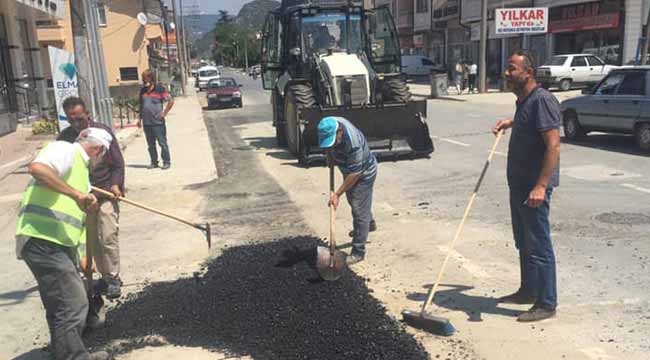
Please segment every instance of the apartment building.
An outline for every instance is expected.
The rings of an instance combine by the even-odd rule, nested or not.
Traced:
[[[36,18],[59,19],[65,17],[65,9],[63,2],[58,0],[33,1],[27,0],[1,0],[0,5],[0,136],[15,130],[20,119],[34,117],[49,106],[46,94],[46,85],[43,75],[43,66],[39,52],[39,44],[37,39]]]
[[[162,5],[160,0],[99,0],[97,4],[96,12],[99,24],[109,89],[112,97],[131,97],[136,96],[140,85],[140,73],[147,68],[159,66],[161,62],[159,54],[164,34],[161,27],[162,15]],[[70,52],[74,51],[69,4],[69,0],[60,1],[66,8],[66,13],[63,18],[54,20],[50,19],[42,19],[37,22],[38,37],[41,50],[42,61],[45,65],[45,76],[51,84],[51,76],[47,46],[53,46]],[[144,13],[149,21],[143,26],[137,18],[139,13]]]

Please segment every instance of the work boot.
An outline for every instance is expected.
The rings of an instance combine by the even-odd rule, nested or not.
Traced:
[[[363,261],[365,256],[362,254],[356,253],[354,252],[352,253],[346,257],[346,262],[348,266],[353,265],[362,261]]]
[[[104,351],[98,351],[96,352],[90,353],[90,360],[112,360],[113,358],[108,352]]]
[[[525,312],[519,315],[517,319],[518,322],[532,322],[539,321],[550,318],[554,317],[556,314],[556,310],[550,310],[541,308],[534,306],[532,308]]]
[[[171,166],[171,164],[167,163],[166,164],[162,164],[164,165],[160,168],[163,170],[166,170],[170,168]]]
[[[99,312],[95,313],[89,313],[87,317],[86,323],[86,327],[91,330],[96,330],[104,327],[105,323],[105,316]]]
[[[519,291],[515,292],[515,293],[505,296],[498,298],[497,301],[498,303],[515,304],[533,304],[536,302],[536,298],[533,296],[524,295]]]
[[[373,232],[377,230],[377,226],[375,220],[370,221],[369,232]],[[349,237],[354,237],[354,230],[351,230],[349,233]]]
[[[159,163],[152,163],[146,168],[150,169],[154,169],[159,167],[158,164]]]
[[[112,300],[119,298],[121,295],[121,286],[122,284],[120,279],[111,279],[107,281],[106,296],[107,299]]]

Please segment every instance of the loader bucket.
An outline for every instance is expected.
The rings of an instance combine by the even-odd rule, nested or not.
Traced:
[[[425,119],[426,111],[426,101],[413,101],[406,103],[394,103],[381,105],[341,107],[314,107],[300,110],[304,128],[302,135],[302,140],[309,153],[318,152],[317,126],[321,119],[328,116],[337,116],[344,117],[362,131],[368,140],[373,150],[378,150],[378,148],[373,148],[372,144],[384,140],[392,143],[393,140],[406,140],[412,153],[419,155],[427,155],[433,152],[434,148]],[[384,145],[381,149],[387,149]]]

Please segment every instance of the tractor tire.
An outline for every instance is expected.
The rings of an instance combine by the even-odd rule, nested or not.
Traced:
[[[310,108],[316,104],[312,88],[308,85],[304,84],[295,84],[289,86],[285,93],[284,114],[287,145],[290,153],[298,158],[299,163],[303,165],[307,163],[307,159],[308,149],[304,146],[302,136],[302,127],[299,121],[299,110],[303,108]]]
[[[280,95],[277,90],[273,90],[271,100],[273,112],[273,122],[276,132],[276,142],[278,147],[283,148],[287,146],[286,132],[285,127],[282,116],[284,111],[283,107],[282,109],[283,102]]]
[[[411,101],[411,94],[405,81],[404,81],[399,78],[392,78],[385,81],[383,85],[382,92],[382,97],[384,102],[398,102],[405,103]]]

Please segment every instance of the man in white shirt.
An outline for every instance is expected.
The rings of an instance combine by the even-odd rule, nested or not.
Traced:
[[[37,281],[40,296],[45,309],[51,340],[52,357],[57,360],[103,360],[112,358],[107,352],[88,353],[81,336],[85,326],[88,309],[88,301],[78,267],[78,252],[85,239],[85,212],[97,211],[97,199],[90,193],[89,168],[99,163],[110,146],[112,136],[104,129],[90,128],[82,132],[75,143],[60,141],[54,142],[45,147],[28,167],[29,172],[34,178],[25,191],[19,217],[17,222],[16,241],[17,258],[24,260]]]
[[[469,92],[472,93],[475,91],[476,86],[477,72],[478,68],[477,64],[473,61],[471,61],[471,63],[469,67]]]

